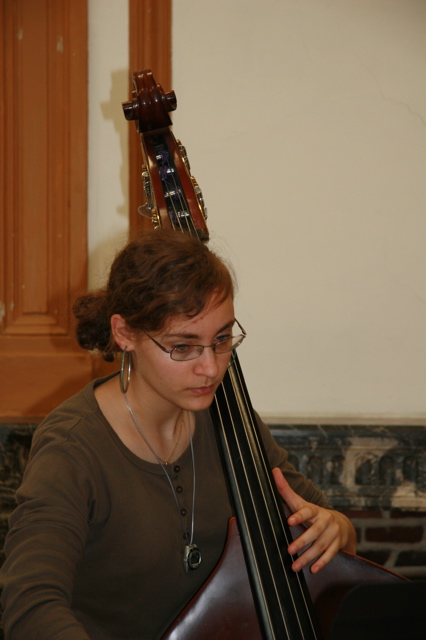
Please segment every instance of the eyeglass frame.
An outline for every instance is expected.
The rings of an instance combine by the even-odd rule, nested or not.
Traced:
[[[173,351],[178,348],[174,346],[171,350],[167,349],[156,340],[153,337],[143,330],[142,330],[145,335],[149,338],[164,352],[169,354],[170,358],[175,362],[187,362],[196,359],[201,356],[205,348],[212,348],[216,354],[216,348],[220,343],[215,343],[212,345],[198,345],[196,344],[187,346],[202,348],[201,350],[195,358],[190,358],[186,360],[177,360],[172,357]],[[216,355],[222,355],[231,351],[239,346],[247,336],[246,332],[242,326],[235,317],[233,322],[236,322],[242,333],[235,336],[230,336],[230,339],[241,337],[241,341],[230,349]]]

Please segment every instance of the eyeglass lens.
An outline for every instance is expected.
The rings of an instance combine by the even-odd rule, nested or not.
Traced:
[[[200,356],[204,349],[205,348],[213,348],[217,354],[221,354],[226,353],[238,347],[244,339],[244,335],[232,336],[228,339],[214,344],[209,347],[203,347],[200,345],[187,345],[183,351],[178,348],[173,348],[170,354],[172,359],[180,361],[194,359]]]

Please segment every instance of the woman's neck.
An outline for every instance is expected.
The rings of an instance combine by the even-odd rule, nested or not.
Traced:
[[[95,389],[95,396],[102,412],[115,432],[125,445],[136,455],[142,459],[155,463],[159,461],[169,464],[181,456],[189,444],[189,433],[193,431],[195,422],[192,413],[172,405],[159,408],[144,403],[135,391],[135,386],[130,385],[126,394],[122,393],[116,378],[112,378]]]

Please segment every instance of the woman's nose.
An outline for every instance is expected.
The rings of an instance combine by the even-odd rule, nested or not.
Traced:
[[[215,352],[213,348],[209,347],[205,347],[203,351],[200,356],[196,359],[195,366],[195,372],[200,375],[204,375],[210,378],[215,378],[217,375],[219,370],[218,357]]]

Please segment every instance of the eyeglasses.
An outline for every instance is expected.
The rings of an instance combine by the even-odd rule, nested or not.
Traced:
[[[202,345],[180,344],[174,347],[170,350],[167,349],[154,339],[148,333],[144,332],[160,349],[169,354],[171,359],[175,361],[186,361],[198,358],[203,352],[205,348],[212,348],[216,354],[223,354],[231,351],[241,345],[247,334],[236,318],[235,321],[242,332],[242,334],[235,336],[226,336],[222,339],[219,338],[218,341],[211,345],[205,346]]]

